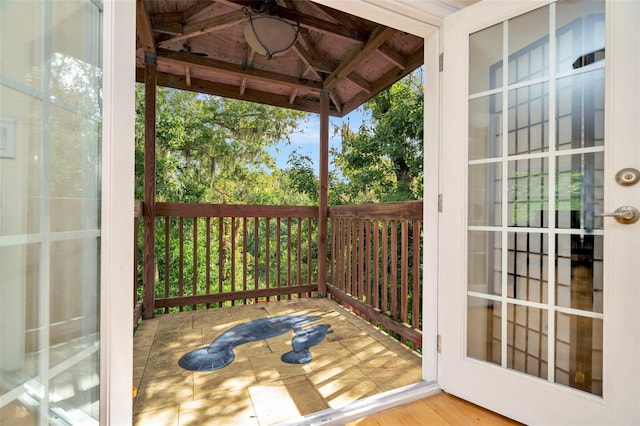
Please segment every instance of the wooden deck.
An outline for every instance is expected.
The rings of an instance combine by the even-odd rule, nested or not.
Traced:
[[[134,337],[134,386],[138,389],[134,403],[134,424],[141,425],[273,425],[329,408],[340,408],[358,399],[421,381],[421,360],[419,355],[328,299],[304,298],[292,300],[168,314],[142,322]],[[223,332],[241,323],[260,318],[297,314],[322,316],[318,323],[330,324],[333,331],[319,344],[311,348],[313,359],[310,363],[299,365],[285,364],[280,359],[281,354],[290,351],[292,332],[265,340],[247,343],[235,348],[236,358],[229,366],[210,372],[195,372],[184,370],[176,364],[184,353],[206,346]]]

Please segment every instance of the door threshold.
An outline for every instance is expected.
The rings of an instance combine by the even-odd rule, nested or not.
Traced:
[[[406,386],[372,396],[363,398],[340,408],[330,408],[289,421],[280,424],[280,426],[314,426],[319,425],[326,426],[343,425],[348,422],[372,415],[389,408],[408,403],[435,395],[443,391],[435,380],[434,382],[422,382]]]

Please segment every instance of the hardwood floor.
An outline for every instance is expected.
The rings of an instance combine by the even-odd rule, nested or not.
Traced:
[[[519,425],[519,423],[446,393],[442,393],[437,395],[397,407],[392,408],[348,424],[347,426],[386,426],[451,425]]]

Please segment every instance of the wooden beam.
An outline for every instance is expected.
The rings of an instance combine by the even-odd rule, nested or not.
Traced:
[[[189,66],[193,68],[202,68],[209,71],[213,71],[236,77],[241,79],[246,77],[250,80],[268,83],[278,83],[291,88],[299,88],[309,90],[320,90],[322,87],[322,83],[264,70],[242,69],[236,64],[181,52],[177,52],[165,49],[158,49],[157,54],[160,62],[171,62],[183,66]]]
[[[315,292],[318,288],[318,284],[309,284],[305,285],[300,285],[281,287],[273,287],[265,289],[258,289],[242,291],[235,291],[193,296],[186,296],[166,298],[160,298],[155,300],[155,304],[157,308],[166,308],[184,306],[197,304],[218,303],[235,300],[267,297],[291,294],[308,293]]]
[[[244,94],[240,95],[239,90],[239,86],[226,85],[205,80],[191,78],[192,86],[186,85],[186,78],[182,76],[159,72],[157,76],[158,85],[165,87],[171,87],[176,89],[192,91],[198,93],[220,96],[235,99],[260,103],[274,106],[288,108],[294,108],[303,111],[314,113],[319,113],[319,102],[305,97],[297,97],[293,105],[289,103],[289,96],[278,95],[253,89],[246,89]],[[137,82],[144,82],[144,70],[138,67],[136,76]],[[342,115],[334,108],[330,108],[329,115],[339,117]]]
[[[323,79],[312,63],[313,59],[308,53],[305,48],[298,41],[291,49],[295,52],[305,65],[307,70],[311,72],[317,80],[322,81]]]
[[[329,90],[329,97],[330,99],[333,103],[335,108],[338,112],[342,112],[342,104],[335,90]]]
[[[364,42],[368,37],[368,33],[357,29],[353,29],[346,26],[317,18],[303,13],[293,9],[278,6],[277,14],[281,17],[298,23],[302,27],[307,28],[313,31],[334,36],[339,37],[346,41],[351,41]],[[241,7],[250,8],[255,2],[252,0],[225,0],[225,4],[233,3]]]
[[[147,10],[143,0],[137,0],[136,5],[136,34],[139,45],[146,52],[155,52],[156,47],[154,38],[152,32],[152,28]]]
[[[323,90],[320,99],[320,130],[319,153],[319,189],[318,212],[318,235],[317,248],[318,252],[317,256],[318,292],[319,297],[326,297],[327,293],[327,267],[328,245],[328,188],[329,134],[329,90]]]
[[[143,251],[143,319],[152,319],[154,314],[155,284],[155,225],[156,161],[156,91],[157,83],[156,79],[157,71],[156,54],[149,52],[145,52],[145,66],[144,70],[145,82],[144,145],[144,214],[143,237],[144,242]]]
[[[185,66],[185,74],[186,84],[189,86],[191,86],[191,69],[188,65],[186,68]]]
[[[358,86],[368,94],[370,94],[372,90],[372,84],[367,81],[361,77],[354,73],[350,73],[347,77],[349,80]]]
[[[238,10],[227,14],[218,16],[193,23],[185,25],[183,30],[183,34],[163,41],[159,43],[159,47],[167,48],[173,45],[177,42],[230,27],[246,21],[250,18],[242,11]]]
[[[296,87],[291,93],[289,97],[289,103],[292,104],[293,104],[298,94],[298,90]]]
[[[196,3],[192,6],[183,12],[183,18],[184,22],[189,22],[193,18],[213,5],[217,2],[213,0],[201,0],[200,2]]]
[[[181,35],[183,31],[183,16],[182,12],[166,12],[164,13],[158,13],[150,14],[150,20],[153,31],[165,34],[176,35]]]
[[[336,86],[339,81],[348,75],[358,67],[371,53],[377,49],[397,31],[392,28],[382,26],[378,26],[372,33],[370,38],[361,49],[355,49],[338,67],[325,81],[324,87],[330,89]]]
[[[396,51],[392,49],[387,45],[383,45],[378,48],[378,52],[382,54],[386,59],[397,67],[404,70],[407,66],[407,59]]]
[[[359,106],[373,95],[374,96],[398,80],[404,77],[424,63],[424,55],[422,47],[407,58],[407,66],[403,70],[393,69],[386,73],[372,84],[372,89],[371,94],[362,93],[355,96],[344,105],[344,110],[348,113]]]

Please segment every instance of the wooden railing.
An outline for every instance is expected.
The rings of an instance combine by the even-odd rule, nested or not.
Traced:
[[[155,288],[155,308],[168,312],[170,308],[189,309],[207,308],[272,300],[284,297],[289,298],[295,294],[301,297],[308,296],[317,290],[317,266],[316,257],[317,207],[156,203],[156,248],[157,282]]]
[[[317,291],[317,227],[318,207],[156,203],[155,270],[154,297],[156,314],[173,310],[200,309],[314,295]],[[421,347],[422,209],[422,201],[410,202],[328,207],[329,233],[328,292],[335,300],[404,341],[409,341],[414,349]],[[140,218],[143,212],[142,202],[137,202],[135,218],[136,234],[136,258],[134,298],[134,320],[138,319],[142,310],[142,235]]]
[[[422,346],[421,324],[421,272],[422,210],[422,201],[345,206],[330,206],[328,213],[330,225],[330,273],[328,293],[341,303],[350,307],[358,314],[405,341],[410,340],[414,349]]]
[[[133,321],[135,327],[142,315],[143,308],[142,289],[143,280],[142,273],[142,252],[140,243],[142,240],[142,228],[141,224],[144,210],[143,201],[136,200],[134,204],[134,255],[133,298]]]

